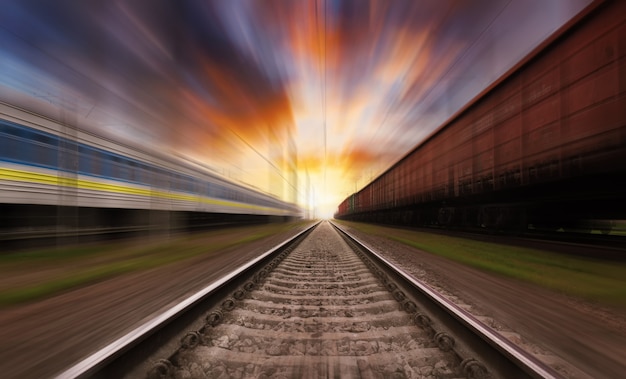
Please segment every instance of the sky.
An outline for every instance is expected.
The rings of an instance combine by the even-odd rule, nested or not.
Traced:
[[[587,5],[591,0],[264,0],[92,0],[4,0],[0,17],[0,100],[110,138],[196,162],[225,177],[303,206],[312,217],[331,217],[340,202],[382,173]]]

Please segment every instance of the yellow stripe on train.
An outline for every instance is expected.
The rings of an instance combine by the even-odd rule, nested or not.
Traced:
[[[177,193],[169,193],[161,190],[157,190],[105,183],[69,177],[5,168],[0,168],[0,180],[5,180],[59,186],[100,191],[115,193],[129,194],[150,197],[154,197],[173,200],[178,200],[194,202],[199,202],[207,204],[224,206],[263,211],[275,211],[279,209],[267,207],[214,199],[202,196]],[[278,210],[284,213],[284,210]]]

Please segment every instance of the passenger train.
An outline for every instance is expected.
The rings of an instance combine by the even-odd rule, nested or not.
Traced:
[[[196,224],[235,221],[289,220],[301,217],[302,213],[298,206],[225,179],[198,164],[104,138],[0,102],[0,232],[5,234],[27,229],[43,229],[62,226],[71,228],[144,227],[161,226],[187,228]]]

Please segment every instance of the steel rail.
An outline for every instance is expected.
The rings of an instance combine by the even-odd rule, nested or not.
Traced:
[[[235,281],[243,275],[278,252],[287,247],[296,240],[312,230],[320,222],[316,222],[294,236],[275,246],[259,256],[234,270],[172,307],[147,321],[138,327],[99,350],[91,354],[67,369],[55,376],[56,379],[85,378],[92,376],[101,368],[124,352],[133,347],[184,313],[228,284]]]
[[[415,278],[401,267],[396,265],[368,246],[364,242],[335,223],[331,222],[334,227],[355,243],[366,253],[395,274],[407,284],[429,300],[463,326],[479,337],[507,359],[514,363],[517,367],[532,378],[545,379],[563,379],[561,375],[526,351],[511,342],[496,331],[489,327],[421,281]]]

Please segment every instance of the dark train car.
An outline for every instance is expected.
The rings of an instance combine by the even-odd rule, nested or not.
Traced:
[[[363,221],[428,225],[473,226],[498,229],[535,227],[589,230],[592,220],[626,219],[626,190],[620,185],[626,178],[626,1],[607,1],[592,7],[582,16],[566,25],[559,34],[541,46],[437,130],[427,139],[361,191],[351,196],[340,205],[336,217]],[[351,207],[351,203],[364,204],[360,207]]]

